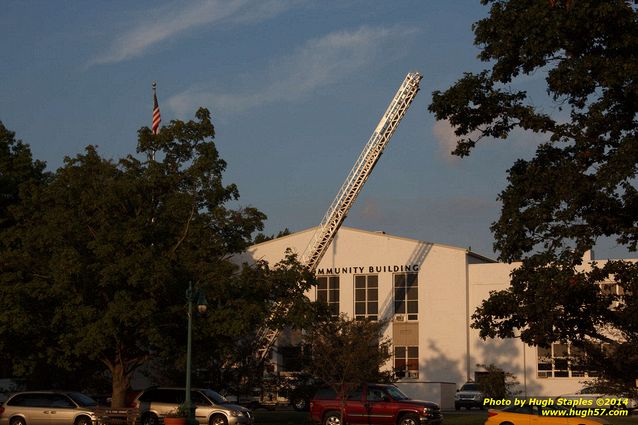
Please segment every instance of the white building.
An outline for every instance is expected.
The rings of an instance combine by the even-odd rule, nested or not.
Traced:
[[[308,293],[309,299],[326,301],[335,311],[347,313],[350,317],[387,318],[391,320],[385,334],[392,341],[394,353],[391,366],[406,370],[405,376],[397,383],[408,395],[437,402],[445,409],[453,407],[453,395],[459,386],[469,380],[475,380],[482,370],[477,364],[493,364],[515,375],[520,384],[520,391],[529,396],[553,396],[575,391],[582,388],[586,373],[570,370],[567,360],[560,358],[568,348],[558,343],[550,351],[524,345],[519,339],[481,340],[478,331],[470,328],[471,315],[492,290],[508,288],[510,271],[517,265],[502,264],[466,249],[388,235],[382,232],[374,232],[342,227],[317,268],[318,286]],[[301,255],[315,232],[314,228],[252,246],[244,259],[263,259],[273,264],[282,259],[287,247]]]

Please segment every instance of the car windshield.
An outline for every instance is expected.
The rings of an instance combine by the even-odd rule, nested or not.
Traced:
[[[93,407],[97,406],[97,402],[95,400],[88,396],[84,394],[76,392],[71,392],[67,394],[78,406],[85,407]]]
[[[393,386],[390,386],[386,388],[386,390],[391,396],[394,400],[406,400],[410,399],[408,396],[401,392],[398,388]]]
[[[218,393],[214,391],[209,389],[202,390],[208,398],[216,404],[225,404],[230,402],[224,397]]]
[[[478,384],[474,383],[467,383],[469,384],[465,384],[461,387],[461,391],[480,391],[480,387]]]

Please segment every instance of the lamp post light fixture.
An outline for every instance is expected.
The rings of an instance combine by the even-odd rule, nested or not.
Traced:
[[[197,311],[200,315],[204,315],[206,312],[208,304],[203,293],[198,290],[193,291],[192,282],[189,282],[189,287],[186,292],[186,297],[188,305],[187,313],[188,317],[187,349],[186,368],[185,401],[184,405],[188,412],[187,423],[189,425],[197,425],[197,422],[195,418],[195,411],[196,407],[191,400],[191,375],[192,333],[192,325],[193,303],[196,303]]]

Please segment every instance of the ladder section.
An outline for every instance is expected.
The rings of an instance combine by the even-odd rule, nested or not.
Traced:
[[[341,225],[383,151],[419,90],[419,85],[422,75],[415,72],[408,73],[356,162],[331,205],[301,258],[301,262],[314,272]],[[274,305],[265,327],[260,329],[257,336],[258,344],[256,355],[259,361],[263,361],[270,351],[280,333],[280,329],[268,326],[271,321],[288,313],[290,305],[283,301]]]
[[[419,90],[419,84],[422,77],[419,73],[408,73],[369,140],[322,220],[322,221],[301,258],[301,262],[314,272],[340,227],[383,151]]]

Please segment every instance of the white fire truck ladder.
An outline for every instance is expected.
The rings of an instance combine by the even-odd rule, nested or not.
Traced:
[[[383,151],[419,90],[419,85],[422,75],[414,71],[414,73],[408,73],[369,140],[322,220],[322,221],[301,258],[301,262],[314,272],[340,227]],[[257,351],[257,357],[259,361],[264,360],[280,333],[278,329],[263,328],[258,335],[259,347]],[[270,318],[279,317],[287,312],[290,306],[285,303],[277,303],[273,309]]]

